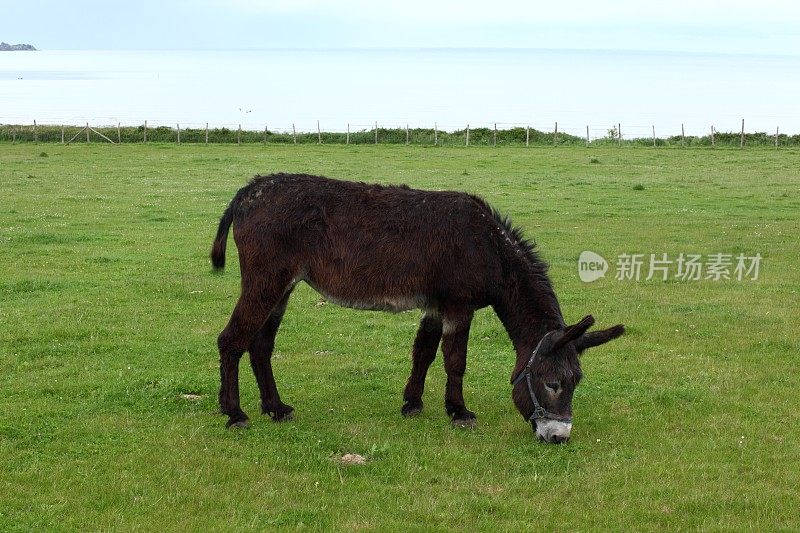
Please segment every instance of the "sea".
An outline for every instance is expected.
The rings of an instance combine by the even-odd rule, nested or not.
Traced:
[[[625,138],[676,135],[706,135],[712,126],[719,132],[739,132],[744,119],[745,131],[800,134],[800,55],[779,56],[707,54],[671,52],[519,49],[271,49],[267,50],[173,50],[163,51],[61,50],[29,52],[0,52],[0,124],[44,124],[137,125],[196,127],[221,127],[279,131],[338,131],[411,126],[452,131],[465,128],[528,126],[545,131],[557,130],[585,137],[588,126],[591,138],[603,137],[618,123]]]

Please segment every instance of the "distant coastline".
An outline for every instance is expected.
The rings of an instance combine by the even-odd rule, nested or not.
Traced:
[[[3,42],[0,42],[0,51],[38,51],[35,47],[29,44],[14,44],[14,45]]]

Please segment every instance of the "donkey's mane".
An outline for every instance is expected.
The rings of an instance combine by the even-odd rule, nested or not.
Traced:
[[[548,272],[549,266],[547,262],[541,258],[537,250],[535,241],[526,238],[521,228],[513,224],[510,217],[503,214],[480,197],[471,196],[492,218],[496,222],[498,231],[502,234],[502,241],[507,245],[503,248],[510,260],[515,261],[527,275],[527,280],[538,295],[539,302],[551,310],[549,318],[563,324],[560,308]]]
[[[542,267],[546,273],[548,267],[547,263],[541,259],[536,249],[536,241],[526,238],[521,227],[513,225],[513,223],[510,216],[501,213],[493,207],[490,206],[492,217],[501,225],[508,235],[513,243],[519,248],[528,259],[530,264]]]
[[[543,281],[550,283],[547,273],[549,266],[547,262],[541,258],[537,250],[537,246],[535,241],[526,237],[521,227],[514,225],[510,216],[503,214],[483,199],[477,196],[472,196],[474,200],[487,210],[490,215],[499,226],[507,241],[512,244],[516,253],[523,256],[527,261],[529,267],[534,275]]]

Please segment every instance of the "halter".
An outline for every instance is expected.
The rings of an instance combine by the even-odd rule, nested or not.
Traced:
[[[563,416],[552,413],[543,408],[539,402],[534,392],[532,383],[531,372],[534,363],[546,335],[539,342],[528,361],[527,365],[512,382],[512,387],[515,386],[525,377],[529,394],[534,406],[534,410],[528,420],[535,427],[535,420],[540,419],[546,419],[570,423],[572,422],[572,416]]]

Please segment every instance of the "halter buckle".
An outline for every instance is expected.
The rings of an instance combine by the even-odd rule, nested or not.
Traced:
[[[539,406],[536,406],[533,413],[529,419],[530,420],[534,420],[539,419],[546,418],[547,412],[542,406],[538,405]]]

